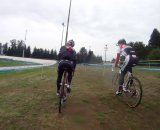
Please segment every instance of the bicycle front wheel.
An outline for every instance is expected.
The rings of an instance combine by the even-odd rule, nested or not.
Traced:
[[[115,73],[113,76],[112,81],[112,89],[113,91],[117,91],[118,89],[118,83],[119,77],[119,73]]]
[[[131,83],[130,81],[128,85],[128,90],[129,91],[125,92],[127,100],[126,98],[126,102],[129,107],[134,108],[138,106],[141,102],[142,96],[142,87],[141,83],[138,78],[134,77],[132,77],[133,82]]]

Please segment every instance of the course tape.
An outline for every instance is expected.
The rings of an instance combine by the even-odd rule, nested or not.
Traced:
[[[160,71],[160,68],[134,68],[137,69],[147,70]]]
[[[35,65],[31,66],[26,66],[12,67],[4,67],[6,68],[0,67],[0,72],[9,72],[13,71],[24,70],[29,69],[38,68],[46,66],[50,66],[48,65]]]
[[[137,64],[143,64],[141,65],[146,64],[148,65],[149,64],[157,65],[155,64],[160,64],[160,63],[155,63],[157,62],[152,63],[150,62],[142,63],[143,62]]]
[[[109,63],[107,64],[86,64],[84,65],[93,66],[112,66],[114,64]],[[160,71],[160,68],[141,68],[135,67],[135,69],[149,70],[158,71]]]

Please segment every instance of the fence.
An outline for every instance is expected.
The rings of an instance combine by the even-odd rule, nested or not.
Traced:
[[[158,70],[159,72],[160,68],[160,60],[141,60],[140,62],[139,60],[137,67],[136,65],[136,69],[149,70],[156,70],[154,71]],[[85,64],[85,66],[103,66],[105,71],[105,66],[112,66],[113,63],[106,63],[104,64]]]
[[[138,65],[143,66],[149,66],[147,67],[156,66],[160,66],[160,60],[141,60],[143,61],[139,61]]]

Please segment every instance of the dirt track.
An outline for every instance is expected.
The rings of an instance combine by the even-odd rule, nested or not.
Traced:
[[[30,62],[34,63],[38,63],[40,65],[34,65],[20,66],[5,67],[0,67],[0,72],[6,72],[16,70],[20,70],[32,68],[38,68],[46,66],[50,66],[56,64],[56,61],[54,60],[45,60],[41,59],[27,58],[19,57],[5,56],[0,55],[0,59],[8,59],[18,61]]]
[[[8,59],[20,61],[31,62],[38,63],[44,65],[53,65],[57,62],[54,60],[45,60],[41,59],[27,58],[20,57],[6,56],[0,55],[0,58],[3,59]]]

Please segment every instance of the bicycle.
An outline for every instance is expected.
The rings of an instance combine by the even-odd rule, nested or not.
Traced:
[[[67,92],[68,78],[68,73],[66,68],[65,67],[62,80],[60,84],[59,95],[59,113],[63,112],[62,111],[62,106],[65,101],[66,101],[67,97]]]
[[[131,73],[128,71],[126,75],[128,77],[125,77],[123,87],[123,92],[125,93],[126,99],[126,103],[129,107],[133,108],[137,107],[141,102],[142,96],[143,91],[142,93],[142,86],[140,80],[134,76],[133,77],[133,73]],[[119,72],[114,74],[112,80],[112,87],[114,91],[115,89],[118,90],[118,81],[121,71],[119,68]],[[114,71],[113,69],[112,67],[112,71]]]

